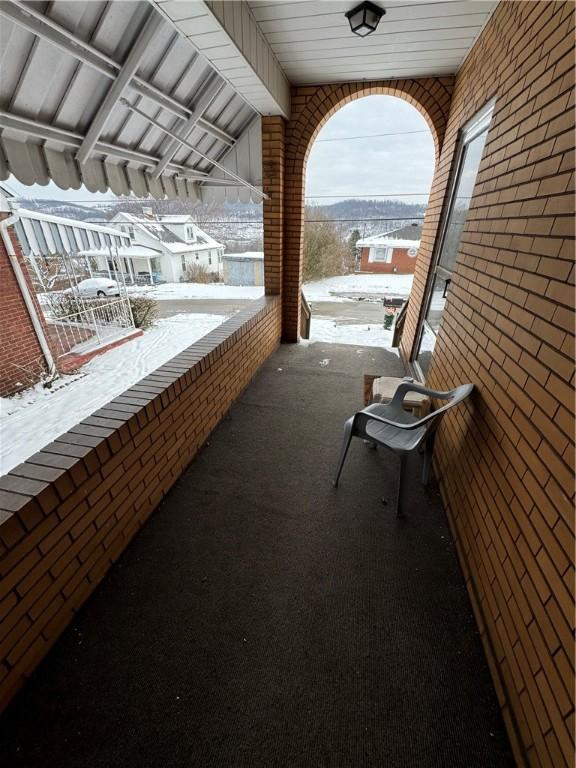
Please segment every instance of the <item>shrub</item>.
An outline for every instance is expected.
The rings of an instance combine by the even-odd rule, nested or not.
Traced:
[[[116,297],[107,302],[100,299],[80,298],[73,294],[51,294],[46,307],[48,314],[55,319],[59,319],[79,313],[83,313],[87,309],[93,308],[101,311],[96,314],[100,322],[109,323],[117,322],[118,315],[111,305],[118,301]],[[135,327],[145,330],[151,327],[158,318],[158,306],[155,299],[144,296],[132,296],[128,297]],[[122,310],[120,316],[124,325],[128,320],[126,313]],[[81,315],[86,321],[90,321],[88,315]],[[106,310],[109,305],[110,311]]]
[[[222,279],[218,273],[209,271],[208,270],[205,265],[196,264],[189,265],[182,277],[182,282],[203,283],[215,283],[222,282]]]
[[[158,304],[156,300],[152,298],[144,296],[130,296],[129,301],[134,321],[135,327],[140,329],[145,330],[153,326],[158,318]]]
[[[87,300],[82,300],[77,296],[73,294],[57,293],[49,293],[45,294],[46,300],[46,308],[50,316],[54,318],[61,318],[81,312],[87,307]]]
[[[307,215],[314,220],[305,222],[304,233],[304,254],[303,277],[304,282],[321,279],[333,276],[348,274],[353,271],[355,262],[352,250],[348,244],[344,241],[336,223],[328,218],[323,213],[307,207]]]

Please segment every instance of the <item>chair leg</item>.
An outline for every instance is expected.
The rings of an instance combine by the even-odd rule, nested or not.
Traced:
[[[426,440],[425,448],[422,471],[422,482],[424,486],[427,486],[429,482],[432,463],[435,436],[435,432]]]
[[[337,487],[344,463],[352,437],[354,417],[347,420],[344,426],[344,433],[342,446],[335,478],[333,482],[334,487]]]
[[[400,475],[397,508],[397,517],[402,517],[404,513],[406,504],[408,488],[408,483],[406,478],[407,460],[407,453],[400,453]]]

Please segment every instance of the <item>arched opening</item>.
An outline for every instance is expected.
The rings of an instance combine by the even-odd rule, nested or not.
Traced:
[[[435,140],[424,115],[405,99],[387,95],[369,95],[345,104],[323,122],[310,145],[306,161],[302,280],[304,295],[313,308],[312,340],[370,346],[392,346],[394,320],[410,294],[421,240],[425,213],[435,168]]]
[[[390,96],[400,98],[419,111],[432,133],[436,161],[443,143],[452,91],[452,78],[431,78],[420,80],[344,84],[295,89],[292,98],[292,117],[286,128],[285,161],[283,256],[283,336],[286,341],[298,341],[301,320],[305,191],[304,187],[308,158],[315,140],[327,121],[344,106],[365,96]],[[414,288],[421,294],[425,289],[427,269],[431,256],[431,248],[436,232],[437,216],[428,216],[424,218],[422,239]],[[416,322],[412,321],[409,336],[415,333]],[[414,303],[419,305],[421,296]],[[410,337],[408,347],[413,343]]]

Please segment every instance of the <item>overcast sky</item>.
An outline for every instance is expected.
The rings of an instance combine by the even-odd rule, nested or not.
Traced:
[[[370,96],[352,102],[339,110],[321,130],[311,150],[307,164],[306,193],[309,202],[333,202],[337,198],[324,200],[324,196],[360,197],[393,196],[405,202],[426,202],[434,169],[434,142],[427,123],[418,111],[404,100],[386,96]],[[420,196],[403,196],[398,193],[420,193]],[[356,136],[367,138],[347,139]],[[396,134],[382,136],[376,134]]]
[[[434,167],[434,148],[432,136],[424,119],[416,109],[403,100],[385,96],[370,96],[350,103],[337,112],[322,129],[311,150],[307,166],[306,193],[309,202],[329,203],[345,197],[394,197],[405,202],[426,202]],[[70,200],[92,200],[113,198],[112,193],[92,194],[84,188],[77,190],[62,190],[52,183],[45,187],[38,185],[28,187],[11,178],[8,183],[17,195]],[[378,134],[395,134],[382,136]]]

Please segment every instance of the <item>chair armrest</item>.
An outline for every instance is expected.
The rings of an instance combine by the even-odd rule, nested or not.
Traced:
[[[413,430],[432,420],[436,414],[432,413],[421,419],[413,423],[400,423],[375,414],[366,409],[356,413],[356,417],[361,416],[367,420],[372,420],[404,430]]]

